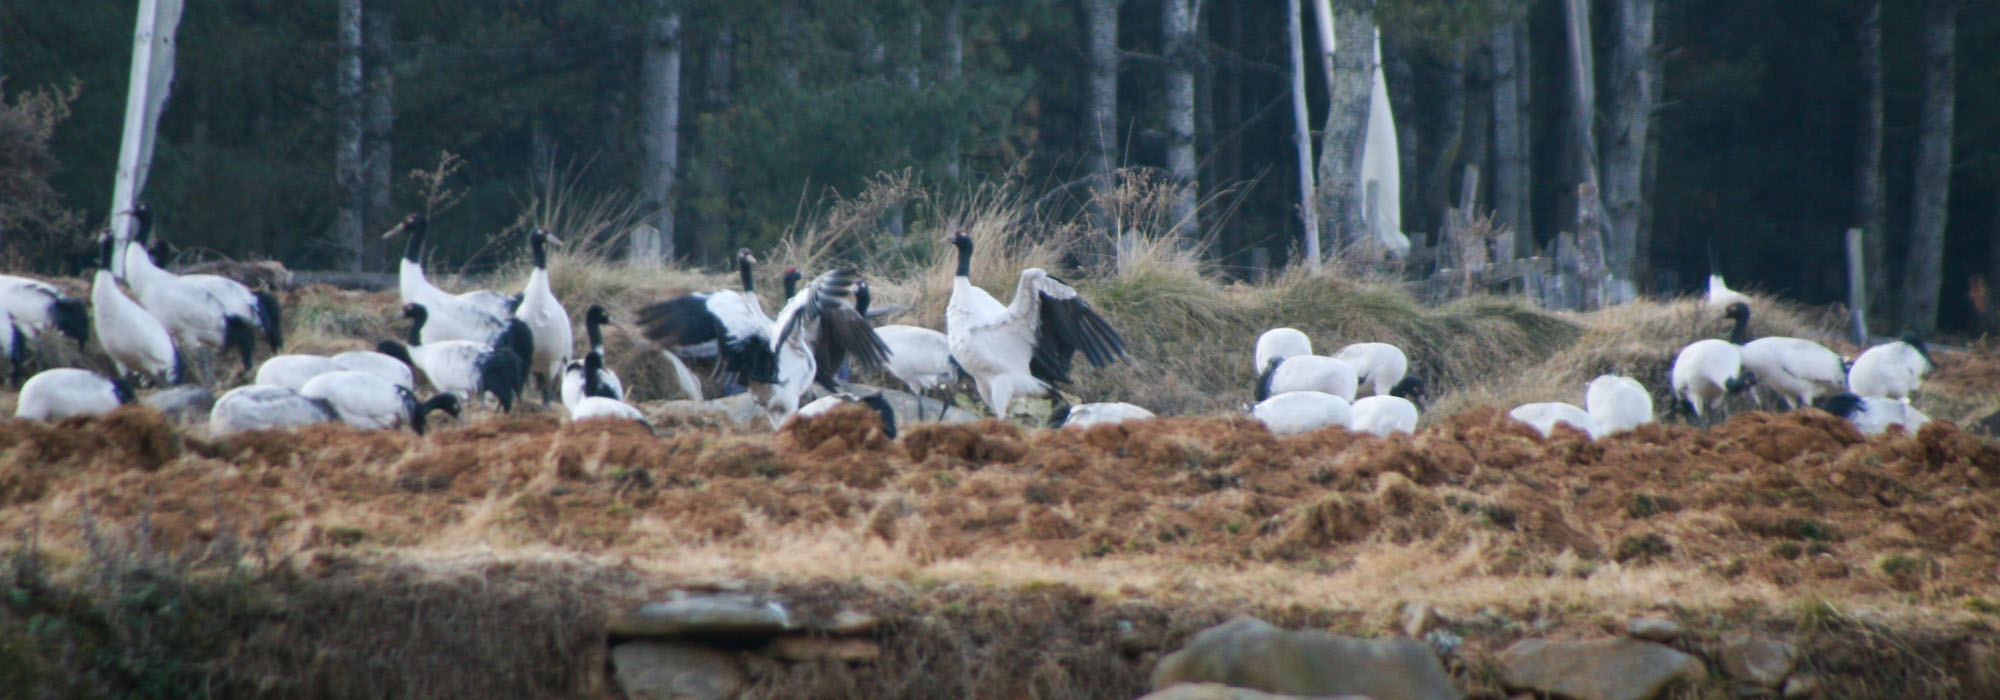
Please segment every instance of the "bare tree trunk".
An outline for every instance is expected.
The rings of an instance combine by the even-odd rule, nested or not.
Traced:
[[[366,211],[364,218],[365,267],[383,260],[381,238],[367,233],[387,230],[399,216],[392,209],[392,140],[394,122],[393,17],[391,0],[366,0],[364,11],[364,52],[363,59],[367,99],[364,131]]]
[[[1437,133],[1442,140],[1429,167],[1422,178],[1424,193],[1422,208],[1437,217],[1440,231],[1451,226],[1451,217],[1444,215],[1453,204],[1451,183],[1462,155],[1466,155],[1465,147],[1467,106],[1469,90],[1467,64],[1468,60],[1464,42],[1460,41],[1452,47],[1450,55],[1441,57],[1445,59],[1444,76],[1445,92],[1443,104],[1439,110]]]
[[[1201,235],[1196,213],[1199,187],[1195,153],[1195,73],[1200,60],[1196,43],[1200,0],[1163,0],[1162,19],[1163,46],[1168,68],[1165,79],[1166,103],[1166,168],[1178,191],[1173,203],[1172,226],[1183,234],[1192,237]]]
[[[966,0],[947,0],[943,11],[940,65],[938,80],[948,85],[957,85],[962,78],[964,50],[962,31],[963,15]],[[941,175],[948,181],[956,181],[960,175],[960,158],[958,137],[954,135],[946,142],[942,156]]]
[[[722,242],[726,251],[737,246],[737,235],[729,218],[732,184],[727,167],[731,159],[730,152],[722,140],[705,136],[696,143],[698,170],[696,176],[694,201],[701,203],[695,210],[698,223],[693,234],[706,241]],[[728,110],[733,100],[734,82],[735,33],[733,23],[725,21],[711,28],[703,62],[701,98],[696,110],[703,114],[721,114]]]
[[[636,235],[631,238],[630,258],[634,264],[650,266],[664,263],[674,257],[676,188],[679,154],[678,140],[680,117],[681,49],[681,22],[679,13],[656,7],[657,15],[648,22],[641,65],[639,127],[641,150],[638,191],[643,193],[643,206],[651,213],[646,223],[657,233],[652,236]]]
[[[1331,22],[1335,42],[1329,61],[1329,111],[1322,130],[1322,147],[1317,169],[1320,189],[1318,195],[1323,224],[1332,226],[1344,244],[1362,240],[1367,231],[1363,209],[1359,204],[1361,196],[1361,167],[1372,83],[1374,35],[1371,4],[1362,0],[1331,0],[1329,16],[1320,18]]]
[[[1889,311],[1890,292],[1889,288],[1887,232],[1887,206],[1883,171],[1884,107],[1881,18],[1882,4],[1880,0],[1868,2],[1859,31],[1859,44],[1862,99],[1860,127],[1857,142],[1857,163],[1854,225],[1862,229],[1867,261],[1867,297],[1872,308],[1864,311],[1878,318]]]
[[[1118,52],[1117,45],[1119,0],[1081,0],[1084,12],[1088,79],[1087,116],[1085,127],[1090,131],[1084,167],[1096,176],[1092,189],[1094,197],[1102,197],[1113,189],[1112,171],[1117,165],[1117,92]],[[1093,203],[1092,210],[1095,225],[1108,230],[1116,225],[1107,213]],[[1116,231],[1120,244],[1123,249],[1123,231]]]
[[[1530,175],[1529,170],[1527,128],[1529,118],[1521,75],[1527,71],[1526,63],[1518,60],[1525,37],[1525,20],[1505,23],[1494,28],[1490,41],[1493,70],[1493,138],[1492,201],[1497,221],[1512,228],[1514,232],[1496,241],[1496,251],[1502,261],[1517,256],[1516,237],[1532,240],[1528,200]]]
[[[1637,247],[1641,238],[1643,180],[1658,77],[1654,72],[1653,49],[1655,0],[1619,0],[1613,4],[1617,11],[1616,41],[1611,55],[1607,113],[1609,123],[1603,149],[1603,199],[1609,232],[1606,242],[1606,271],[1622,280],[1635,280],[1639,260],[1650,253]]]
[[[365,202],[363,187],[363,129],[364,103],[362,65],[362,0],[338,0],[338,56],[335,187],[336,193],[336,215],[333,234],[341,255],[343,270],[361,272],[365,251],[363,221]]]
[[[1911,329],[1928,334],[1935,329],[1941,281],[1944,234],[1947,222],[1953,131],[1956,15],[1959,0],[1929,0],[1924,7],[1924,96],[1919,122],[1913,189],[1911,234],[1901,295],[1905,302],[1904,320]]]
[[[1303,56],[1302,17],[1303,9],[1299,0],[1289,0],[1288,12],[1292,73],[1292,102],[1295,125],[1294,135],[1300,190],[1299,206],[1303,227],[1303,252],[1309,270],[1317,274],[1321,269],[1320,233],[1317,211],[1314,201],[1314,172],[1312,167],[1310,125],[1306,96],[1306,64]]]

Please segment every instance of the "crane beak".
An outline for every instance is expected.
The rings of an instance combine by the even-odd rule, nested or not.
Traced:
[[[385,240],[391,238],[405,230],[407,224],[400,222],[383,234],[381,238]]]

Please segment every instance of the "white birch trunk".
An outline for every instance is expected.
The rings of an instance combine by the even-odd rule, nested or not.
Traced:
[[[641,66],[640,110],[638,115],[641,156],[638,191],[644,194],[644,205],[651,213],[646,222],[631,238],[628,260],[632,265],[649,267],[663,264],[674,256],[676,178],[678,166],[679,107],[681,75],[680,15],[660,8],[660,14],[649,21]]]
[[[361,0],[338,0],[338,13],[335,193],[336,207],[333,238],[340,252],[342,270],[360,272],[365,254],[363,168],[364,103],[362,61],[362,34],[363,16]]]
[[[1171,226],[1177,232],[1190,237],[1199,236],[1199,223],[1196,219],[1199,188],[1195,152],[1195,72],[1199,60],[1196,44],[1200,0],[1163,0],[1162,21],[1163,44],[1167,67],[1165,79],[1166,103],[1166,167],[1177,190],[1174,200]]]
[[[175,36],[183,8],[183,0],[140,0],[134,31],[134,43],[121,145],[111,205],[107,216],[114,239],[122,244],[114,247],[113,272],[123,277],[123,245],[132,235],[130,209],[143,192],[150,166],[158,123],[170,90],[174,70]]]
[[[1094,175],[1092,213],[1095,226],[1111,231],[1117,238],[1121,252],[1125,249],[1124,232],[1115,230],[1118,225],[1095,201],[1109,193],[1114,186],[1112,173],[1117,164],[1117,142],[1118,60],[1117,45],[1119,0],[1082,0],[1085,18],[1087,73],[1087,116],[1084,127],[1090,130],[1084,167]]]
[[[1299,0],[1289,0],[1288,11],[1292,74],[1292,105],[1295,124],[1294,136],[1300,189],[1299,207],[1303,226],[1303,253],[1309,270],[1314,273],[1320,272],[1322,262],[1318,216],[1314,200],[1315,182],[1312,155],[1311,127],[1306,97],[1306,65],[1303,55],[1302,7]]]
[[[1617,9],[1617,41],[1611,56],[1608,103],[1608,129],[1603,146],[1602,165],[1604,214],[1609,228],[1606,243],[1606,263],[1609,273],[1623,280],[1635,279],[1640,259],[1649,253],[1638,246],[1646,236],[1642,233],[1645,161],[1654,109],[1655,84],[1659,78],[1654,72],[1653,49],[1655,0],[1620,0],[1614,4]]]

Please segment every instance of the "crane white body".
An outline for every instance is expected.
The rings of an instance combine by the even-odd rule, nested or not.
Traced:
[[[1384,437],[1397,433],[1414,433],[1421,414],[1415,403],[1402,397],[1382,395],[1362,397],[1351,404],[1352,415],[1351,429]]]
[[[99,415],[111,412],[134,398],[130,387],[87,370],[72,368],[55,368],[38,373],[22,384],[14,416],[21,419],[52,421],[79,415]]]
[[[1790,407],[1810,406],[1819,395],[1840,391],[1846,381],[1846,372],[1840,356],[1824,346],[1812,341],[1794,337],[1767,337],[1749,341],[1740,347],[1741,366],[1755,373],[1759,386],[1772,390]]]
[[[211,411],[208,424],[211,437],[218,438],[249,430],[287,429],[332,422],[339,419],[333,407],[327,400],[309,398],[292,389],[274,385],[254,384],[232,389],[217,400]]]
[[[253,384],[284,387],[296,392],[312,379],[322,374],[348,369],[330,358],[316,355],[288,354],[269,357],[259,365]]]
[[[1606,436],[1629,430],[1654,421],[1654,410],[1651,395],[1641,383],[1629,377],[1607,374],[1594,379],[1587,385],[1585,407],[1595,427],[1592,433],[1594,437]]]
[[[163,324],[119,289],[109,270],[101,269],[95,273],[92,286],[93,330],[106,352],[113,360],[121,374],[138,373],[152,378],[162,386],[177,384],[181,378],[176,346],[171,335]]]
[[[1556,424],[1567,424],[1594,437],[1596,433],[1596,425],[1589,413],[1575,405],[1564,402],[1540,402],[1520,405],[1509,411],[1510,418],[1530,425],[1545,437],[1551,435]]]
[[[1253,374],[1260,375],[1265,372],[1273,361],[1298,356],[1312,354],[1312,345],[1308,336],[1295,328],[1282,327],[1268,330],[1261,334],[1256,342],[1253,360]]]
[[[1389,396],[1392,388],[1402,381],[1408,370],[1408,360],[1406,354],[1398,347],[1389,343],[1368,342],[1347,345],[1333,354],[1334,358],[1348,363],[1356,373],[1359,384],[1357,392],[1363,391],[1372,396]]]
[[[1269,372],[1263,395],[1268,397],[1290,392],[1303,391],[1316,391],[1334,395],[1351,402],[1357,392],[1358,376],[1353,366],[1344,361],[1326,356],[1305,355],[1285,359]]]
[[[1353,420],[1351,404],[1342,397],[1318,391],[1294,391],[1275,395],[1252,406],[1251,415],[1264,423],[1273,434],[1281,436],[1300,434],[1331,426],[1351,427]]]

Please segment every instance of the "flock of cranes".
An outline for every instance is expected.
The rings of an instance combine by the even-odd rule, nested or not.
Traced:
[[[809,281],[794,267],[781,276],[785,301],[774,316],[765,312],[754,286],[751,250],[736,255],[741,289],[693,293],[636,310],[636,328],[671,362],[681,392],[700,400],[701,384],[683,360],[712,360],[723,384],[745,389],[772,429],[851,401],[879,412],[887,435],[895,435],[896,416],[880,393],[858,397],[845,379],[850,371],[886,373],[918,396],[917,420],[924,419],[923,397],[969,379],[993,414],[1005,417],[1016,398],[1053,396],[1050,427],[1081,427],[1156,417],[1144,407],[1122,402],[1067,404],[1058,388],[1070,382],[1076,356],[1101,369],[1125,356],[1124,339],[1075,289],[1038,268],[1023,269],[1006,305],[971,282],[973,239],[961,229],[944,239],[957,255],[944,332],[915,326],[869,324],[870,287],[858,270],[828,269]],[[467,402],[511,412],[534,384],[544,405],[559,399],[573,420],[645,420],[604,358],[603,326],[616,325],[610,310],[594,305],[585,310],[586,352],[576,358],[571,317],[549,285],[548,247],[561,241],[539,228],[528,236],[533,265],[521,293],[511,296],[484,289],[455,295],[430,284],[421,261],[429,222],[414,213],[384,236],[407,235],[397,278],[407,336],[379,341],[375,349],[334,355],[276,354],[257,366],[252,383],[232,389],[215,401],[208,420],[211,435],[339,422],[366,429],[425,428],[433,411],[459,416]],[[247,374],[260,338],[275,353],[284,345],[279,300],[222,276],[176,274],[156,265],[145,247],[152,213],[142,204],[133,208],[136,235],[119,250],[104,239],[88,305],[36,280],[0,275],[0,311],[8,325],[0,341],[19,377],[29,343],[50,328],[83,344],[94,334],[116,368],[111,377],[76,368],[49,369],[23,382],[16,417],[43,420],[106,412],[135,399],[135,381],[166,387],[196,380],[188,356],[195,347],[239,355]],[[1711,278],[1709,305],[1735,324],[1728,338],[1699,340],[1681,349],[1668,378],[1675,409],[1696,422],[1714,422],[1724,397],[1757,386],[1775,394],[1786,407],[1817,406],[1852,420],[1871,435],[1898,424],[1911,431],[1928,419],[1908,403],[1931,364],[1927,348],[1914,336],[1868,349],[1851,363],[1809,339],[1779,337],[1749,339],[1750,302],[1717,279]],[[1383,436],[1416,430],[1427,388],[1401,348],[1381,342],[1356,343],[1319,356],[1303,331],[1281,327],[1261,334],[1253,349],[1255,404],[1246,411],[1281,436],[1335,426]],[[1517,406],[1509,414],[1545,434],[1565,423],[1598,438],[1654,421],[1654,400],[1645,385],[1631,377],[1604,375],[1587,384],[1583,406],[1552,401]],[[419,400],[420,379],[434,394]]]

